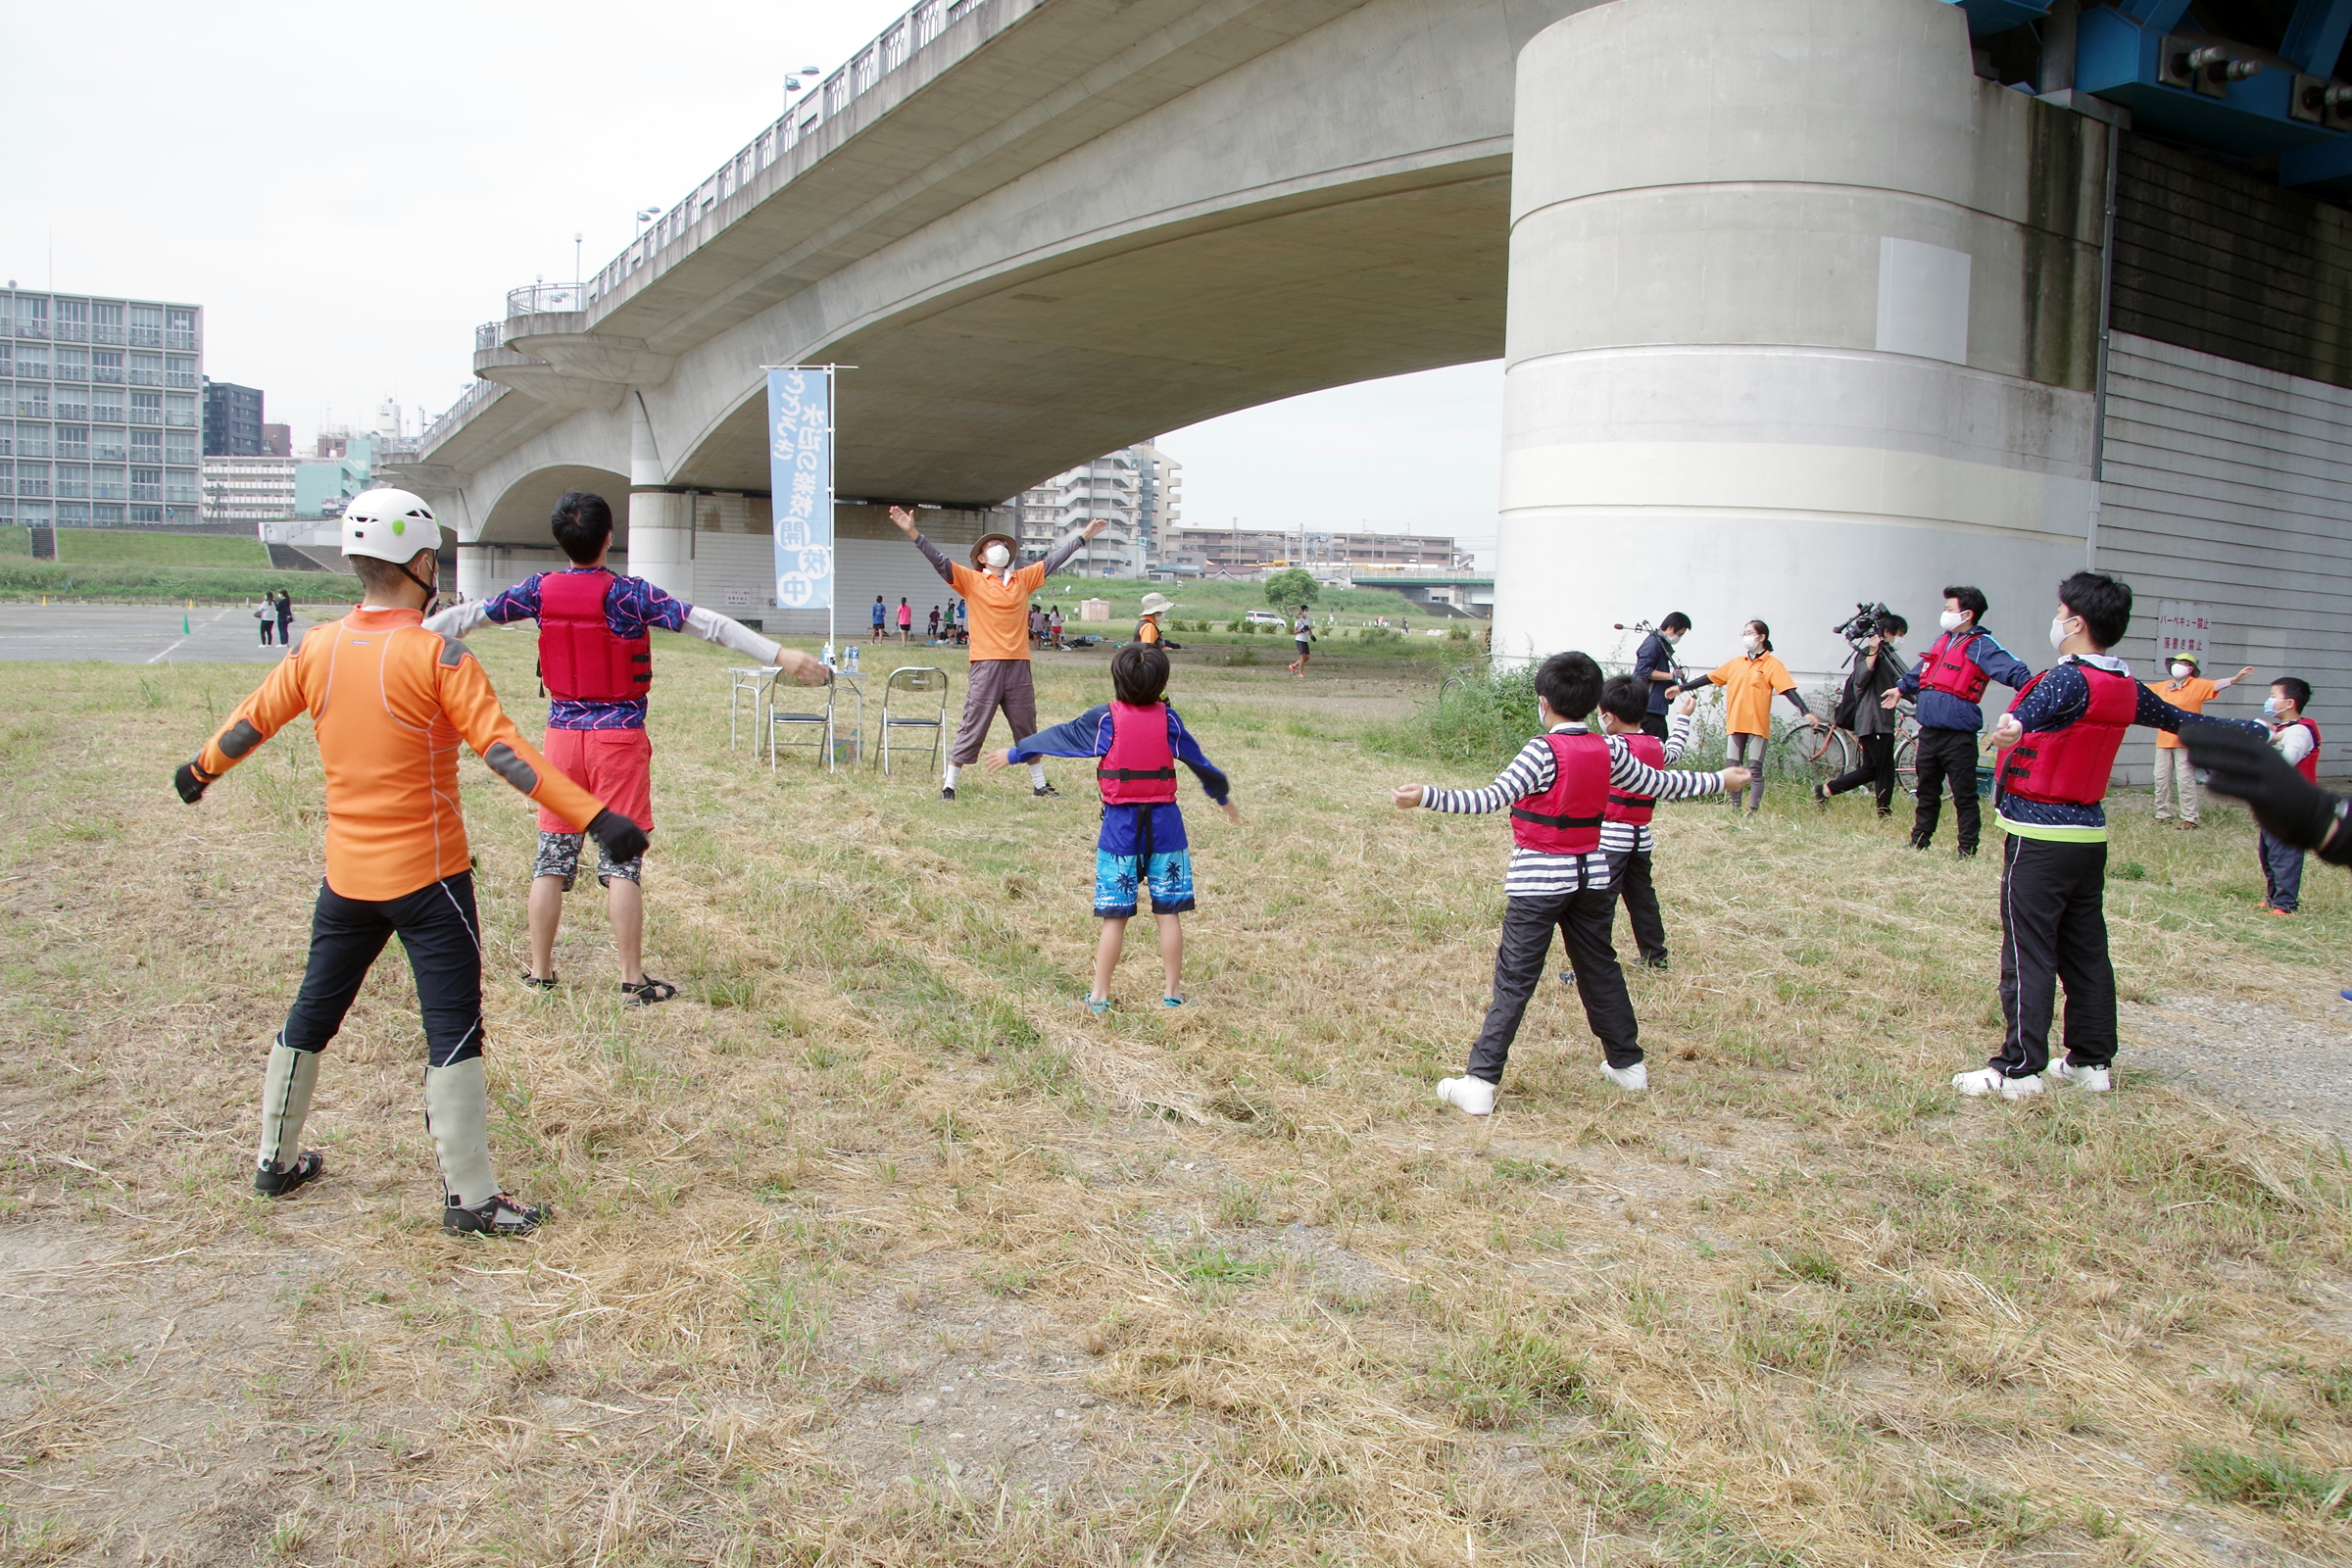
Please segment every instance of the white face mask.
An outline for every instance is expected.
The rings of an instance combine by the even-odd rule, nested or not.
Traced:
[[[2263,710],[2267,716],[2276,717],[2279,715],[2282,710],[2281,701],[2276,697],[2266,698],[2263,707]]]
[[[2049,644],[2054,651],[2060,651],[2071,634],[2067,629],[2070,622],[2078,621],[2079,617],[2061,615],[2053,618],[2049,630]]]
[[[1010,557],[1006,547],[1000,543],[991,543],[984,553],[984,562],[991,570],[1001,570],[1007,563]]]
[[[1761,638],[1753,634],[1747,634],[1742,636],[1742,647],[1749,652],[1757,651],[1761,645]]]
[[[1965,612],[1947,610],[1940,614],[1938,623],[1941,629],[1946,632],[1957,630],[1965,623],[1968,617]]]
[[[2176,662],[2169,667],[2174,678],[2183,680],[2188,678],[2194,673],[2194,666],[2188,664]]]

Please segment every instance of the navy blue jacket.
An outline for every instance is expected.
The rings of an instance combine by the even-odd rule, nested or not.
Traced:
[[[1921,689],[1921,678],[1927,666],[1927,655],[1923,653],[1917,664],[1903,675],[1898,687],[1905,697],[1916,697],[1916,716],[1922,727],[1980,732],[1984,724],[1982,707],[1945,692]],[[1963,644],[1963,655],[1986,674],[1991,681],[2021,690],[2034,674],[2024,662],[2006,651],[1986,632],[1976,626]]]

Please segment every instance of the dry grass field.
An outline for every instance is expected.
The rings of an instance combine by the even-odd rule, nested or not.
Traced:
[[[2174,1088],[2125,1055],[2112,1098],[1958,1104],[1945,1085],[1994,1039],[1995,862],[1909,855],[1859,800],[1824,814],[1782,794],[1750,824],[1704,805],[1660,812],[1673,971],[1634,977],[1656,1087],[1633,1100],[1605,1085],[1570,994],[1552,984],[1531,1012],[1499,1114],[1475,1124],[1433,1102],[1484,1005],[1506,834],[1500,822],[1395,812],[1387,786],[1446,771],[1366,752],[1360,737],[1430,687],[1364,666],[1302,684],[1269,668],[1180,666],[1172,695],[1236,784],[1244,824],[1192,810],[1203,908],[1190,923],[1189,1008],[1164,1014],[1139,928],[1107,1018],[1081,1010],[1095,817],[1082,769],[1058,764],[1059,803],[1004,774],[943,806],[931,776],[759,768],[727,746],[720,656],[670,640],[658,652],[659,846],[648,876],[652,968],[685,990],[663,1008],[620,1008],[594,893],[573,896],[553,997],[517,986],[530,814],[478,761],[465,763],[489,954],[493,1143],[510,1186],[558,1209],[532,1242],[461,1246],[439,1233],[409,981],[388,954],[327,1062],[311,1129],[330,1178],[279,1206],[247,1196],[255,1088],[295,979],[318,862],[318,764],[300,724],[188,809],[168,775],[257,675],[237,667],[0,666],[8,830],[0,836],[0,1562],[42,1563],[1407,1565],[2321,1563],[2352,1560],[2352,1177],[2338,1148]],[[2110,909],[2131,1019],[2179,1004],[2340,1045],[2347,885],[2320,867],[2300,920],[2263,919],[2243,814],[2217,808],[2204,835],[2161,834],[2124,802]],[[1102,659],[1060,655],[1040,665],[1050,718],[1106,695]],[[507,632],[476,643],[528,727],[530,640]]]

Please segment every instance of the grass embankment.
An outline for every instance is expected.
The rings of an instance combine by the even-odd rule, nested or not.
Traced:
[[[1863,807],[1818,815],[1780,790],[1753,823],[1698,806],[1664,810],[1659,870],[1676,968],[1633,976],[1656,1087],[1640,1100],[1607,1088],[1569,993],[1547,983],[1529,1015],[1498,1116],[1473,1124],[1431,1102],[1484,1006],[1506,839],[1500,823],[1394,812],[1386,786],[1425,770],[1365,758],[1362,729],[1402,710],[1403,687],[1185,664],[1175,695],[1211,756],[1234,772],[1245,824],[1191,810],[1203,909],[1189,921],[1191,1006],[1165,1013],[1140,939],[1105,1019],[1081,1012],[1096,812],[975,773],[951,807],[929,774],[769,772],[726,747],[721,653],[663,639],[657,649],[658,851],[649,864],[652,964],[686,996],[651,1013],[618,1008],[593,890],[573,897],[553,997],[517,987],[531,814],[478,762],[463,764],[479,863],[500,1173],[560,1216],[530,1245],[455,1247],[437,1233],[409,982],[389,950],[326,1062],[313,1125],[330,1179],[276,1207],[241,1196],[262,1056],[294,987],[318,862],[318,759],[299,724],[187,809],[167,777],[256,676],[243,668],[7,668],[6,1017],[0,1087],[8,1370],[0,1378],[0,1528],[17,1560],[91,1560],[134,1544],[180,1561],[736,1563],[2116,1564],[2352,1557],[2352,1338],[2342,1160],[2123,1068],[2114,1097],[1960,1105],[1945,1087],[1996,1035],[1994,864],[1910,855]],[[2123,816],[2110,919],[2128,995],[2192,991],[2249,1008],[2331,996],[2352,918],[2342,876],[2316,868],[2304,918],[2264,919],[2241,815],[2217,807],[2202,837]],[[1099,656],[1041,662],[1044,716],[1063,717],[1105,695]],[[518,713],[530,710],[529,639],[476,639]]]
[[[57,561],[31,560],[28,528],[0,528],[0,596],[118,600],[193,601],[204,603],[258,598],[284,589],[299,600],[357,598],[356,583],[335,573],[271,569],[266,545],[254,538],[177,534],[135,528],[62,528],[55,530]]]

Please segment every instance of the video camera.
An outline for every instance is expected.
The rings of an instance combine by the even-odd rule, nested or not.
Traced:
[[[1870,604],[1857,603],[1856,613],[1849,619],[1833,628],[1833,633],[1853,645],[1859,645],[1875,634],[1880,618],[1890,613],[1886,606],[1882,602]]]

